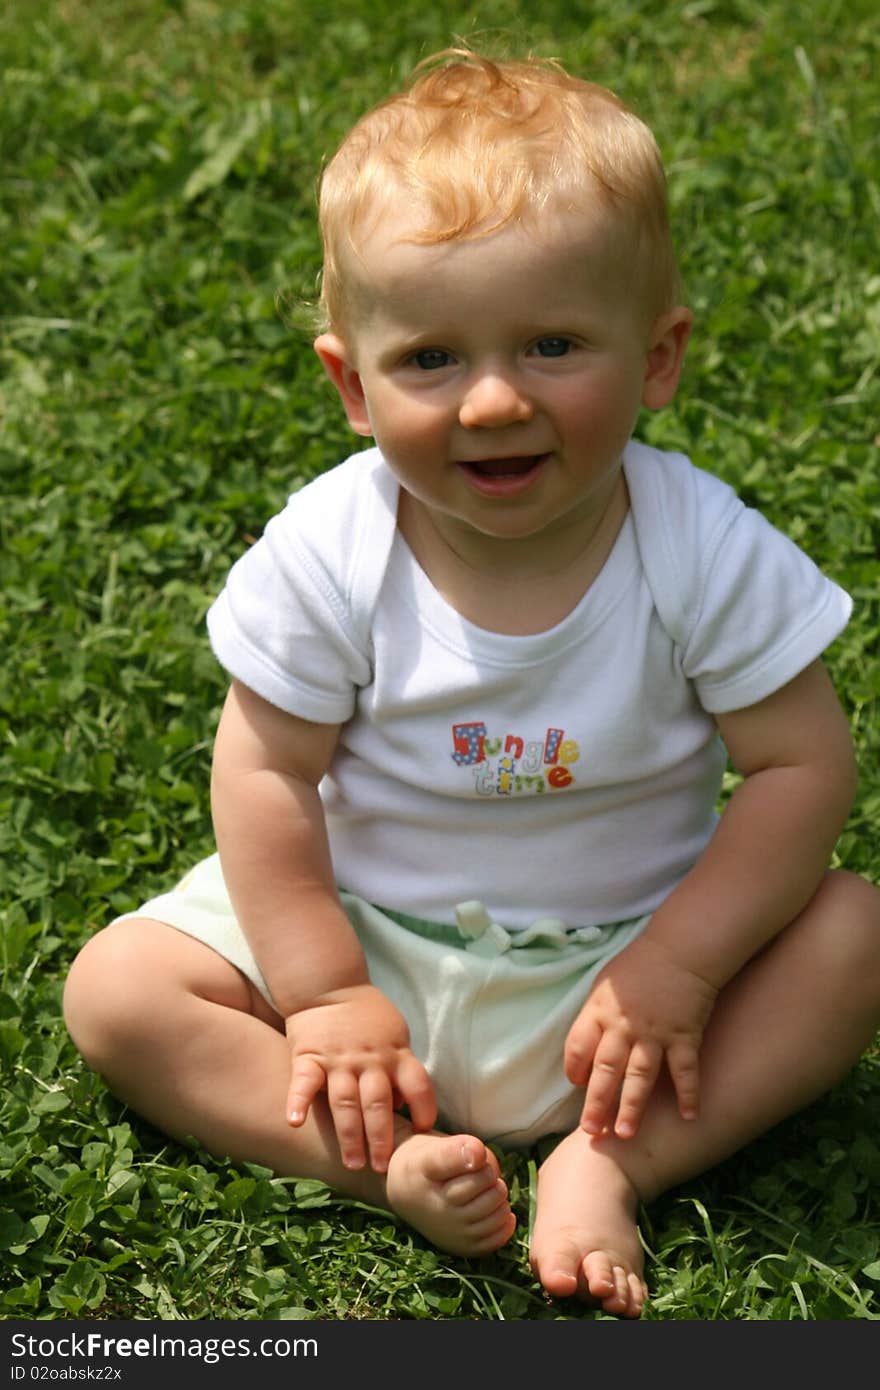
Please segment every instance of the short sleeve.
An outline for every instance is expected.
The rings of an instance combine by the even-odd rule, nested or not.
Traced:
[[[383,579],[396,523],[396,484],[375,449],[356,455],[291,496],[286,507],[269,521],[262,536],[231,568],[224,588],[207,615],[208,634],[216,657],[229,674],[284,711],[315,722],[341,723],[353,716],[358,690],[372,680],[371,617]]]
[[[682,655],[683,671],[694,683],[703,707],[712,713],[723,713],[753,705],[782,687],[818,658],[847,625],[853,604],[848,594],[822,573],[803,551],[755,510],[740,505],[710,554],[704,556],[698,605]]]

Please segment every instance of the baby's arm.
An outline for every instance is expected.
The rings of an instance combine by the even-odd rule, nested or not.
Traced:
[[[363,1166],[366,1155],[375,1170],[384,1171],[393,1148],[393,1106],[407,1103],[415,1129],[429,1129],[437,1117],[433,1089],[424,1068],[410,1051],[407,1024],[390,1000],[370,983],[363,952],[336,892],[326,828],[317,787],[328,766],[338,738],[339,726],[310,723],[284,712],[235,681],[226,700],[215,743],[211,795],[217,845],[230,898],[285,1025],[292,1052],[292,1072],[287,1104],[289,1122],[301,1125],[319,1091],[326,1089],[343,1161],[350,1169]]]
[[[714,835],[700,859],[655,912],[645,932],[605,968],[568,1036],[565,1059],[568,1079],[587,1087],[581,1125],[594,1134],[611,1125],[621,1138],[633,1135],[665,1059],[684,1118],[695,1116],[698,1102],[698,1055],[703,1032],[719,991],[752,957],[798,915],[815,894],[853,802],[857,775],[848,725],[824,666],[817,661],[782,689],[753,707],[716,717],[732,762],[744,778],[729,801]]]

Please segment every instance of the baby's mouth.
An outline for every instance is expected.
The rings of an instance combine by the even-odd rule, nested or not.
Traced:
[[[471,489],[486,499],[502,499],[510,501],[529,493],[543,475],[545,466],[552,455],[545,454],[520,455],[460,461],[459,466]]]
[[[538,465],[545,455],[529,455],[480,460],[463,460],[461,466],[470,471],[484,477],[497,479],[521,477],[527,474]]]

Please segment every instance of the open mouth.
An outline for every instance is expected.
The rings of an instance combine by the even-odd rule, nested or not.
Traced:
[[[472,461],[463,461],[461,466],[469,472],[474,473],[481,477],[492,479],[521,478],[527,475],[543,461],[544,455],[527,455]]]

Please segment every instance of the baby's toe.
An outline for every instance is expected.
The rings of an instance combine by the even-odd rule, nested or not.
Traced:
[[[567,1242],[563,1241],[540,1252],[533,1252],[530,1259],[532,1271],[547,1293],[555,1297],[569,1297],[575,1294],[578,1288],[581,1262],[579,1252]]]
[[[581,1267],[585,1292],[596,1301],[616,1300],[621,1292],[625,1292],[625,1273],[619,1266],[615,1266],[607,1253],[601,1250],[595,1250],[587,1254],[583,1259]]]
[[[584,1261],[584,1276],[590,1297],[600,1304],[605,1312],[622,1317],[636,1318],[640,1316],[645,1296],[645,1287],[640,1277],[602,1252],[592,1252]]]
[[[480,1200],[485,1209],[490,1210],[507,1202],[508,1193],[507,1186],[503,1179],[494,1177],[492,1170],[487,1166],[476,1172],[448,1180],[444,1185],[444,1200],[454,1207],[462,1207]]]
[[[478,1255],[491,1253],[507,1243],[513,1234],[516,1227],[516,1219],[510,1208],[502,1208],[471,1228],[472,1254]]]
[[[458,1135],[439,1138],[423,1151],[423,1171],[426,1178],[434,1182],[447,1184],[459,1178],[472,1177],[482,1171],[487,1165],[487,1157],[494,1157],[482,1142],[473,1136]],[[492,1180],[499,1175],[496,1171]]]

